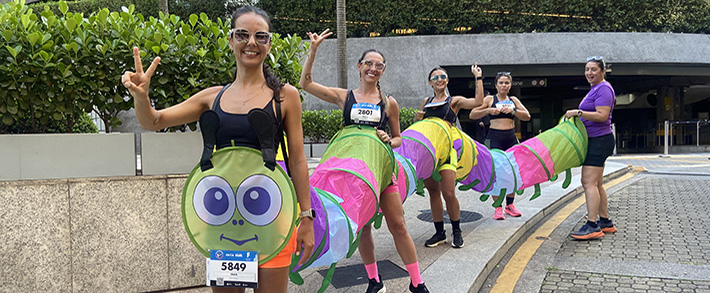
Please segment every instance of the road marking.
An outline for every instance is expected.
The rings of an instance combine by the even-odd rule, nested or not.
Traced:
[[[490,291],[491,293],[508,292],[513,292],[520,276],[534,254],[542,243],[552,232],[558,226],[576,210],[585,203],[585,196],[580,196],[562,208],[551,217],[541,226],[528,237],[526,241],[522,244],[508,262],[496,281],[496,283]],[[624,181],[629,179],[643,171],[643,168],[636,168],[631,172],[626,174],[605,184],[603,188],[608,189]]]

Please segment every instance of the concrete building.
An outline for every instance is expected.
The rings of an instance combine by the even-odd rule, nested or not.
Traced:
[[[530,138],[540,131],[554,126],[567,109],[574,109],[590,88],[584,76],[584,65],[588,56],[602,56],[611,67],[607,77],[617,93],[617,104],[612,116],[617,130],[617,146],[620,152],[641,152],[658,151],[662,143],[662,128],[658,126],[665,121],[707,120],[710,109],[710,35],[665,33],[524,33],[520,34],[502,34],[411,36],[348,39],[347,46],[349,88],[357,87],[359,78],[355,69],[357,61],[365,50],[373,48],[382,52],[386,58],[387,68],[381,80],[382,89],[396,98],[401,107],[419,107],[423,98],[434,93],[427,83],[427,73],[437,65],[447,69],[451,78],[449,88],[452,95],[473,96],[475,83],[469,67],[476,61],[484,71],[484,90],[494,93],[493,78],[500,71],[510,71],[514,80],[512,94],[520,98],[533,115],[531,121],[520,123],[516,129],[522,139]],[[320,46],[313,74],[315,82],[330,86],[337,86],[336,39],[327,40]],[[696,144],[697,137],[695,124],[687,129],[677,128],[673,141],[677,144]],[[304,103],[304,109],[329,109],[335,107],[308,95]],[[710,144],[710,125],[699,126],[700,144]]]

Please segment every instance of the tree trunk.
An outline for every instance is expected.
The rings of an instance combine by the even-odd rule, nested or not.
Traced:
[[[337,50],[338,72],[338,86],[341,88],[348,88],[347,75],[347,44],[346,42],[347,38],[346,15],[346,0],[336,0],[337,30],[336,28],[337,42]]]
[[[168,0],[159,0],[159,7],[160,11],[164,13],[164,14],[168,14],[169,13],[168,6]]]

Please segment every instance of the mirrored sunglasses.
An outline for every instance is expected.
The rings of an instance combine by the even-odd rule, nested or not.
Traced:
[[[360,62],[362,64],[368,68],[372,68],[374,66],[375,69],[380,71],[384,70],[386,66],[384,63],[380,62],[374,62],[370,60],[365,60]]]
[[[236,42],[241,43],[248,43],[249,40],[252,34],[245,30],[239,29],[231,29],[229,34]],[[264,45],[268,44],[271,40],[271,33],[267,32],[260,31],[254,33],[254,38],[256,43],[260,45]]]
[[[439,75],[434,75],[430,77],[430,80],[434,82],[441,80],[443,81],[448,79],[448,76],[446,74],[443,74]]]
[[[587,58],[587,62],[595,60],[593,61],[599,61],[603,60],[603,57],[601,56],[591,56]]]

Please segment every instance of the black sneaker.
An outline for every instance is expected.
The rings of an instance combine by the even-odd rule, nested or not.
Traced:
[[[439,245],[439,244],[446,243],[446,235],[444,230],[443,232],[439,233],[440,232],[435,233],[432,237],[425,242],[425,246],[428,247],[435,247]]]
[[[368,286],[366,292],[367,293],[384,293],[386,292],[386,288],[383,283],[382,280],[381,276],[378,275],[380,282],[377,282],[376,279],[369,279]]]
[[[613,220],[609,220],[607,223],[603,223],[600,219],[599,221],[598,219],[597,224],[600,228],[602,232],[607,233],[613,233],[617,232],[617,230],[612,221]]]
[[[455,248],[461,248],[464,246],[464,242],[460,230],[454,230],[453,233],[453,240],[451,244],[452,247]]]
[[[604,235],[599,226],[595,227],[591,227],[590,225],[585,223],[581,228],[579,231],[570,233],[569,235],[573,238],[579,240],[583,240],[598,239],[603,237]]]
[[[430,292],[427,288],[424,283],[419,284],[417,287],[414,287],[410,280],[409,286],[409,290],[410,292],[419,293],[430,293]]]

